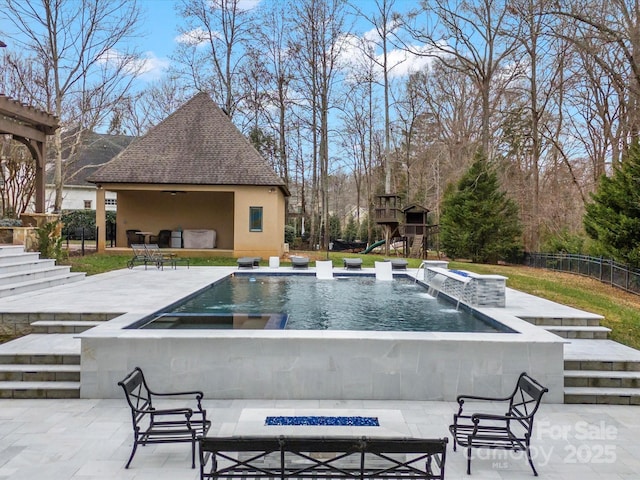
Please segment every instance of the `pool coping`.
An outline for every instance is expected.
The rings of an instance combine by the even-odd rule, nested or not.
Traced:
[[[498,333],[476,332],[389,332],[356,330],[352,331],[344,330],[247,330],[175,330],[147,329],[141,332],[135,329],[125,328],[177,301],[173,300],[163,305],[158,305],[142,311],[125,313],[107,322],[77,335],[78,338],[103,338],[108,337],[133,338],[146,337],[161,338],[165,337],[196,338],[208,337],[251,338],[285,337],[290,338],[313,338],[318,336],[326,338],[417,339],[435,339],[465,341],[476,341],[479,334],[489,341],[509,341],[563,343],[567,341],[512,314],[509,307],[469,307],[503,324],[518,333],[502,332]],[[257,274],[278,275],[300,275],[311,276],[315,275],[315,267],[304,270],[282,267],[276,269],[263,267],[253,269],[252,271],[233,269],[225,267],[203,267],[211,269],[212,274],[209,278],[209,283],[191,292],[191,294],[230,275],[237,273],[241,275]],[[370,276],[376,274],[373,268],[364,268],[359,271],[334,269],[334,275],[347,276]],[[394,272],[394,276],[405,276],[415,279],[418,270],[414,271]],[[572,308],[573,314],[594,315]],[[500,338],[506,335],[510,338]],[[522,298],[518,304],[522,305]]]

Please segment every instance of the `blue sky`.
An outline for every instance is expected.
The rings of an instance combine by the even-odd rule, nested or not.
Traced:
[[[144,38],[139,38],[139,47],[146,60],[146,73],[141,76],[140,81],[146,82],[158,79],[171,63],[169,57],[175,49],[178,35],[178,24],[181,20],[175,9],[180,0],[138,0],[142,11],[142,32],[146,34]],[[406,54],[398,50],[391,53],[391,58],[404,58],[397,70],[397,75],[404,76],[407,70],[417,66],[423,66],[429,61],[425,58],[413,58],[411,62],[406,60]],[[394,9],[403,12],[417,6],[417,0],[395,0]],[[362,11],[375,11],[375,0],[355,0]],[[353,27],[358,36],[367,36],[367,30],[371,28],[363,19]],[[259,4],[261,0],[240,0],[252,6]]]
[[[168,67],[170,62],[169,57],[176,45],[178,15],[175,10],[176,0],[139,0],[143,20],[141,30],[147,35],[140,39],[141,49],[149,65],[150,70],[142,79],[151,80],[160,76],[162,70]]]

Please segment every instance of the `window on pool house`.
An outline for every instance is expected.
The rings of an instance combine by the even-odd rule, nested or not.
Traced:
[[[263,207],[250,207],[250,232],[262,232],[263,228]]]

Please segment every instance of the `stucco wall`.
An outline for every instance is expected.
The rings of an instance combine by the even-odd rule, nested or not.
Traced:
[[[262,256],[281,255],[284,251],[285,197],[281,190],[273,187],[257,186],[213,187],[217,191],[207,191],[197,190],[197,186],[182,187],[178,186],[165,186],[167,191],[153,191],[150,186],[130,187],[124,190],[118,190],[117,247],[127,247],[126,230],[132,229],[157,233],[163,229],[174,230],[183,229],[215,229],[217,234],[216,249],[232,250],[234,256]],[[249,217],[250,207],[263,207],[263,227],[261,232],[251,232],[249,226]],[[169,191],[177,192],[172,195]]]
[[[232,192],[191,192],[171,194],[167,192],[153,191],[122,191],[118,193],[117,238],[117,246],[127,246],[126,230],[133,229],[157,233],[163,229],[171,230],[186,229],[215,229],[217,234],[217,247],[221,249],[233,249],[234,226],[233,213],[234,196]]]
[[[234,249],[238,256],[264,255],[265,251],[277,249],[277,254],[282,255],[284,248],[284,197],[279,189],[271,187],[237,187],[235,205],[236,231]],[[250,207],[263,207],[263,232],[251,232],[249,226]]]

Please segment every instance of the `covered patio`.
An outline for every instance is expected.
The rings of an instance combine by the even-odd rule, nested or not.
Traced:
[[[96,224],[98,228],[98,251],[106,250],[105,191],[117,192],[117,231],[115,249],[127,249],[131,241],[126,232],[147,240],[163,231],[164,236],[171,234],[170,248],[177,253],[196,250],[208,255],[229,256],[281,256],[284,252],[285,200],[289,193],[283,181],[206,93],[199,93],[145,135],[138,139],[88,179],[97,185]]]

